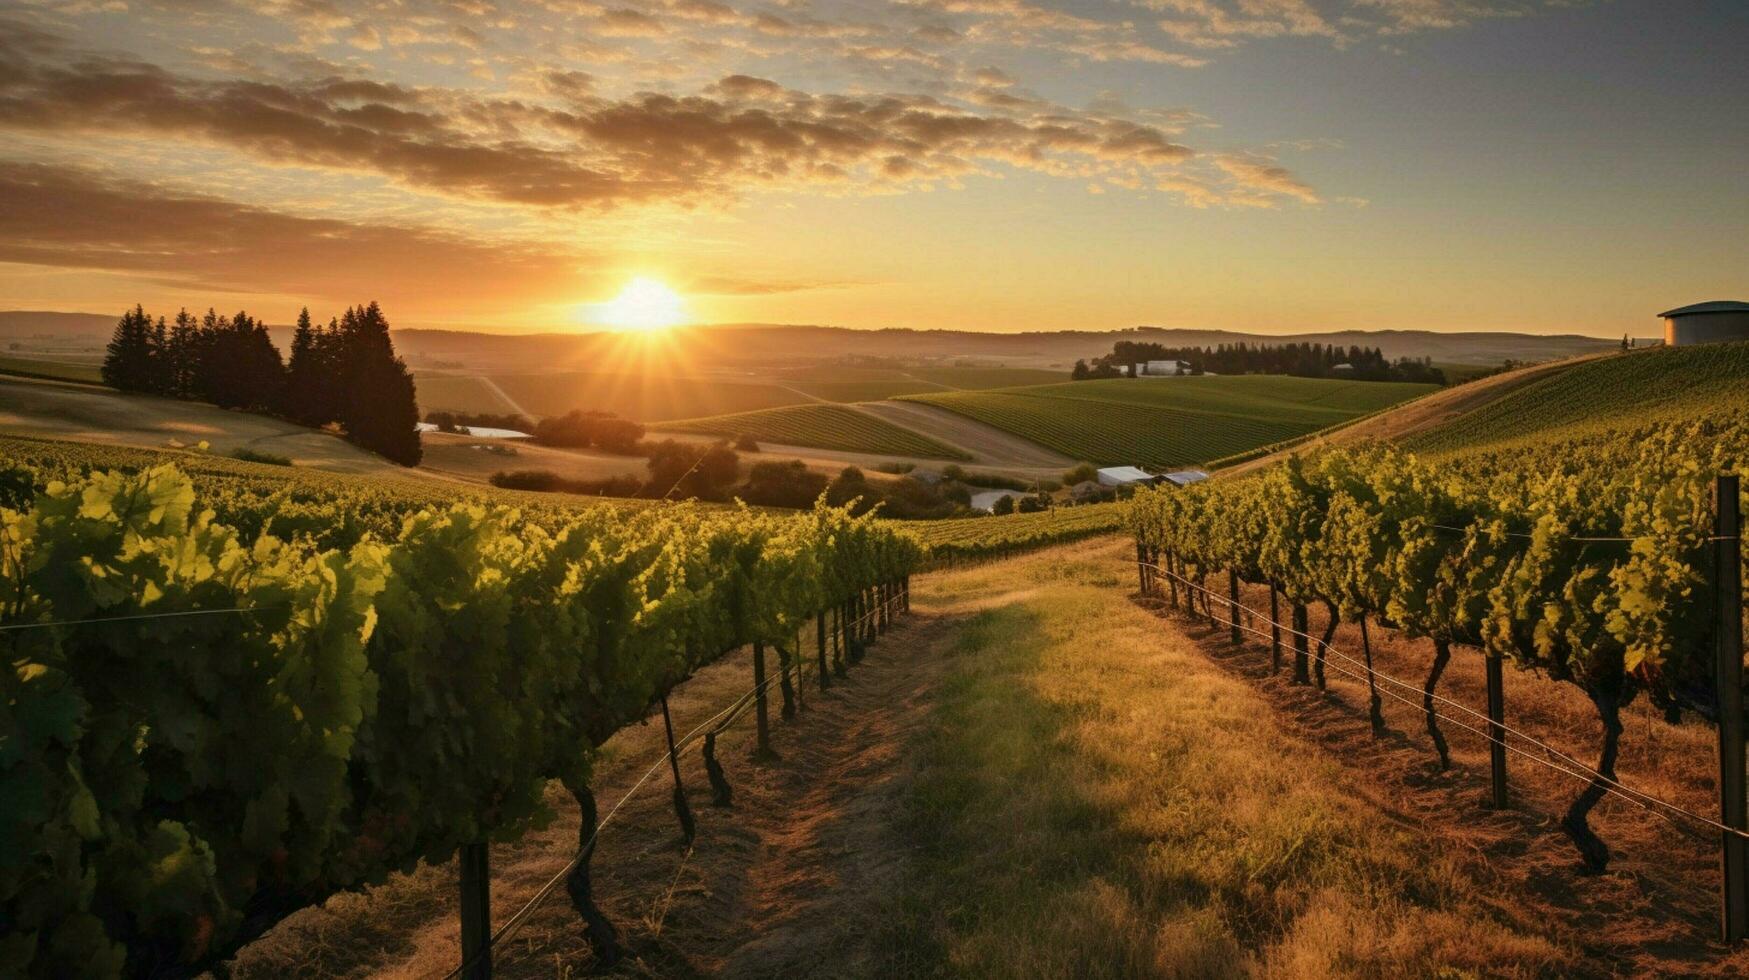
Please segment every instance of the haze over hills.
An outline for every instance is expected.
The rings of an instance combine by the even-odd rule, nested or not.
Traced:
[[[1575,334],[1537,335],[1498,331],[1447,333],[1423,330],[1343,331],[1274,335],[1240,331],[1139,326],[1125,329],[1003,333],[958,330],[858,329],[828,326],[743,323],[676,328],[664,333],[665,343],[646,343],[644,336],[614,332],[502,334],[442,329],[395,329],[396,346],[412,367],[531,372],[598,368],[605,358],[627,367],[647,359],[663,364],[665,373],[765,367],[780,359],[817,361],[853,357],[1000,362],[1008,365],[1066,369],[1074,360],[1106,354],[1117,340],[1152,341],[1171,346],[1298,342],[1379,347],[1387,358],[1428,357],[1443,363],[1496,364],[1506,359],[1534,361],[1610,349],[1620,340]],[[35,311],[0,311],[0,340],[30,348],[101,346],[114,326],[115,315]],[[289,342],[289,326],[272,328],[282,348]]]

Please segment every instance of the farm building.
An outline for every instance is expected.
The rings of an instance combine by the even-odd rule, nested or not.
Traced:
[[[1188,362],[1180,360],[1151,360],[1132,365],[1132,375],[1139,377],[1145,376],[1152,377],[1177,376],[1191,373],[1191,366]]]
[[[1015,499],[1017,503],[1025,494],[1016,491],[1006,490],[995,490],[993,491],[983,491],[971,495],[969,506],[974,510],[988,513],[992,511],[999,500],[1005,497],[1010,497]]]
[[[1749,340],[1749,303],[1737,301],[1711,301],[1678,308],[1659,314],[1665,325],[1664,343],[1668,346],[1681,346],[1710,343]]]
[[[1209,474],[1204,471],[1191,469],[1164,474],[1162,479],[1176,486],[1186,486],[1209,478]]]
[[[1102,486],[1115,487],[1149,485],[1156,483],[1160,478],[1141,469],[1131,466],[1121,466],[1097,469],[1097,480]]]
[[[1093,480],[1088,480],[1076,484],[1069,489],[1070,499],[1077,503],[1086,503],[1097,502],[1107,498],[1109,490]]]

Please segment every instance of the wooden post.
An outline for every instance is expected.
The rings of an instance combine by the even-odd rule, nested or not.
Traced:
[[[1738,477],[1732,473],[1718,476],[1715,486],[1715,520],[1714,541],[1716,614],[1715,633],[1716,676],[1719,710],[1719,746],[1721,823],[1740,832],[1749,830],[1749,815],[1746,810],[1743,674],[1741,551]],[[1722,832],[1722,936],[1728,943],[1737,943],[1749,936],[1749,841],[1736,833]]]
[[[660,700],[669,759],[673,780],[673,803],[677,819],[681,827],[685,841],[688,845],[692,844],[696,835],[696,828],[678,765],[678,756],[669,707],[665,693]]]
[[[1238,645],[1242,642],[1239,599],[1239,580],[1235,570],[1229,569],[1229,594],[1230,638],[1233,645]]]
[[[1172,558],[1169,554],[1164,560],[1167,571],[1167,580],[1170,591],[1172,606],[1176,608],[1179,604],[1179,592],[1177,579],[1173,573],[1175,564]]]
[[[1142,538],[1138,535],[1135,542],[1136,564],[1138,579],[1138,588],[1141,595],[1145,596],[1149,593],[1145,548]]]
[[[1272,638],[1271,657],[1271,671],[1272,675],[1280,672],[1282,651],[1281,630],[1279,619],[1279,591],[1273,581],[1270,586],[1270,613]]]
[[[1292,620],[1294,656],[1294,684],[1310,684],[1309,665],[1309,615],[1307,605],[1296,600],[1292,606]]]
[[[826,612],[823,610],[816,615],[816,631],[818,676],[818,682],[822,691],[829,690],[830,684],[827,651]]]
[[[1491,654],[1486,657],[1487,708],[1489,724],[1491,775],[1491,806],[1496,809],[1505,809],[1508,805],[1507,772],[1507,754],[1505,742],[1504,712],[1503,669],[1502,657]]]
[[[490,944],[491,928],[490,924],[489,851],[486,842],[464,844],[459,851],[462,976],[465,980],[489,980],[492,969]]]
[[[769,720],[767,696],[765,649],[763,643],[756,641],[753,645],[754,656],[753,663],[754,668],[757,739],[757,752],[763,754],[770,753],[769,728]]]

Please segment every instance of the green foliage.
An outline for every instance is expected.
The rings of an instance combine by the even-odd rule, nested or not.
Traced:
[[[524,512],[475,502],[418,508],[379,535],[382,501],[368,491],[316,501],[266,497],[244,512],[258,529],[245,533],[218,520],[208,492],[175,467],[49,479],[23,506],[0,510],[0,624],[62,624],[0,633],[8,661],[0,680],[0,896],[0,972],[13,977],[181,971],[229,948],[257,915],[275,916],[489,835],[508,839],[543,818],[542,791],[550,779],[585,785],[593,749],[696,667],[745,642],[790,637],[805,619],[865,586],[906,575],[923,555],[915,539],[884,524],[824,506],[795,517],[684,505]],[[352,539],[345,547],[324,547],[318,525],[362,518],[369,526],[326,536]]]
[[[1224,567],[1276,585],[1295,602],[1330,602],[1349,618],[1367,614],[1417,635],[1470,645],[1624,703],[1642,689],[1660,704],[1711,713],[1712,609],[1707,589],[1713,476],[1749,465],[1749,423],[1738,414],[1681,422],[1651,422],[1617,433],[1594,431],[1562,441],[1432,461],[1379,445],[1296,458],[1255,478],[1141,490],[1127,508],[1127,523],[1144,543],[1187,562],[1192,576]]]
[[[1065,543],[1112,532],[1123,527],[1124,513],[1118,504],[1108,503],[1069,507],[1057,507],[1034,513],[908,522],[903,524],[927,546],[930,561],[942,564],[1007,556],[1055,544]]]

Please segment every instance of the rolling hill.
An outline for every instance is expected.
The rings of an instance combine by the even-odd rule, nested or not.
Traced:
[[[654,429],[715,435],[731,438],[747,436],[762,442],[868,454],[967,461],[971,456],[953,447],[855,408],[838,405],[808,404],[657,424]]]

